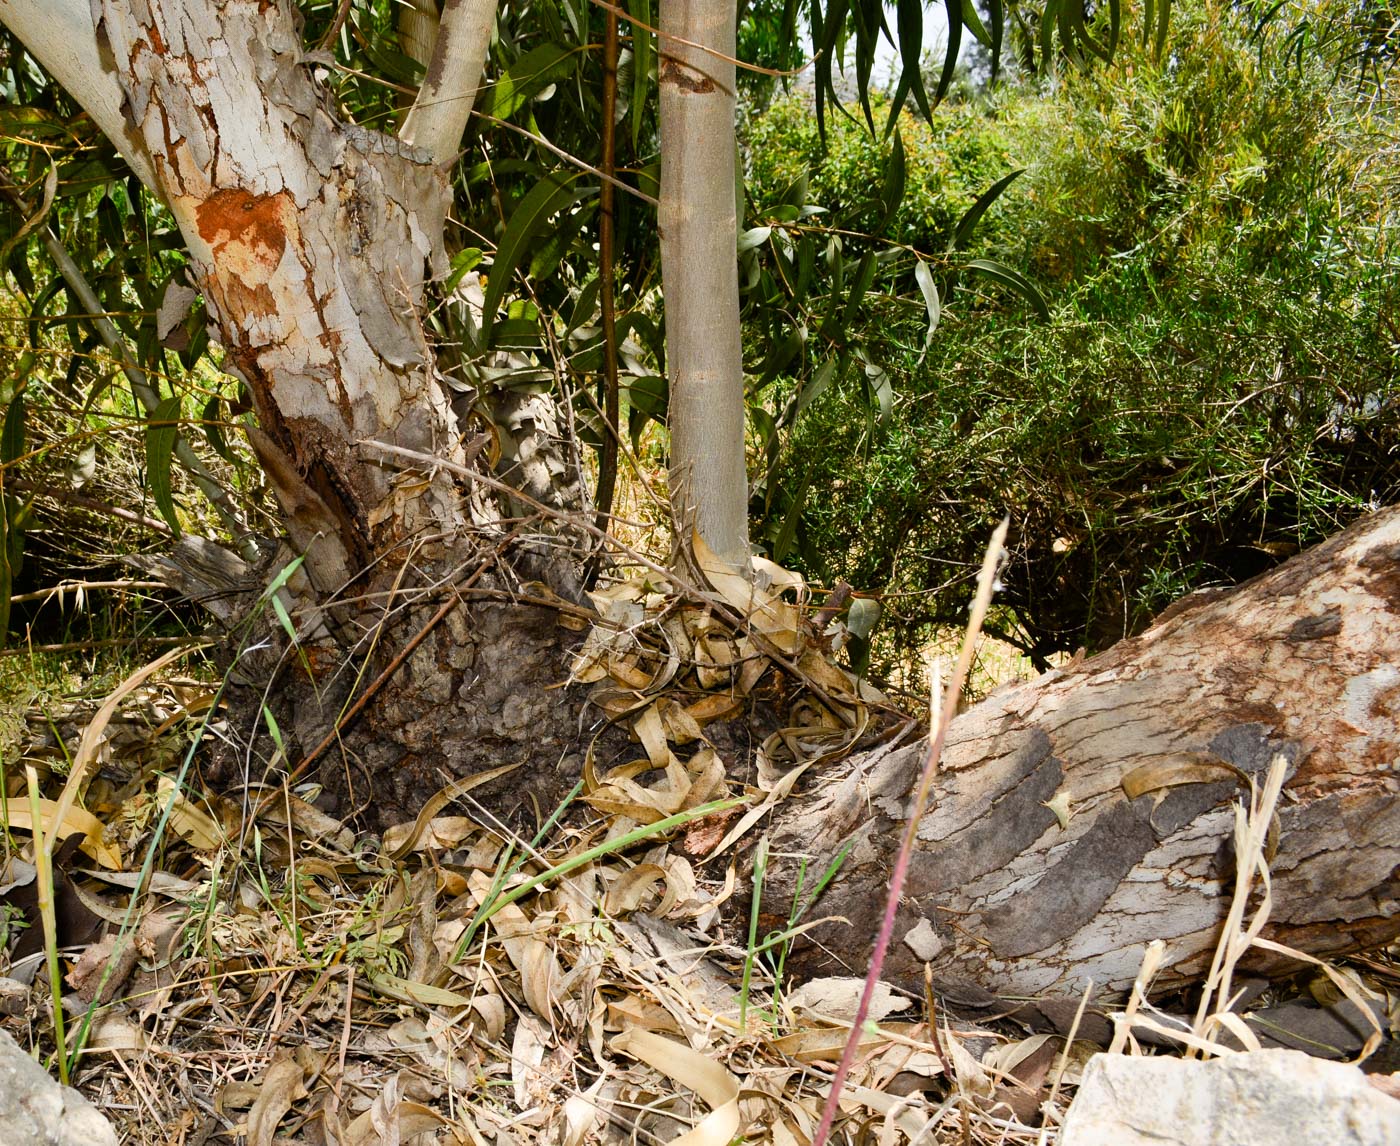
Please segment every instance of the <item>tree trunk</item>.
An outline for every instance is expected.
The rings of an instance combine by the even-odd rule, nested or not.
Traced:
[[[735,179],[735,0],[669,0],[661,6],[659,89],[660,128],[663,153],[658,219],[664,290],[671,447],[671,496],[682,545],[695,528],[717,555],[736,567],[748,564],[747,481],[744,453],[745,412],[737,269],[737,221]]]
[[[428,635],[386,679],[352,732],[340,732],[319,760],[319,775],[342,815],[366,810],[371,821],[407,820],[450,778],[508,762],[528,762],[536,798],[548,804],[569,784],[558,768],[576,734],[576,716],[547,689],[566,676],[565,653],[552,612],[492,603],[548,570],[555,590],[573,591],[568,561],[543,562],[520,541],[499,564],[489,556],[507,544],[495,497],[471,476],[471,457],[422,323],[430,275],[446,269],[441,237],[449,199],[447,175],[468,111],[493,6],[486,0],[451,4],[429,70],[437,97],[446,84],[467,94],[425,99],[414,122],[431,151],[338,120],[322,105],[287,2],[252,0],[148,6],[103,0],[100,21],[130,124],[183,235],[229,368],[247,381],[259,425],[248,433],[304,571],[287,586],[298,602],[296,650],[284,650],[270,704],[303,753],[324,740],[352,692],[373,680],[425,629]],[[225,783],[254,783],[241,758]],[[528,458],[513,457],[524,482],[536,480]],[[256,678],[263,663],[240,662],[237,676]],[[389,455],[375,441],[409,452]]]
[[[1168,964],[1154,986],[1161,991],[1198,977],[1207,966],[1229,903],[1233,812],[1241,772],[1258,778],[1276,752],[1290,760],[1272,869],[1274,906],[1265,936],[1320,956],[1378,946],[1400,935],[1400,509],[1391,508],[1232,592],[1187,597],[1144,633],[1100,655],[998,693],[955,720],[921,831],[884,977],[922,991],[925,962],[941,981],[970,981],[1001,993],[1079,992],[1087,979],[1113,991],[1132,985],[1145,943],[1166,940]],[[843,916],[850,922],[823,924],[787,965],[802,974],[863,974],[884,904],[886,885],[925,747],[915,744],[850,760],[779,810],[772,831],[772,851],[807,857],[807,886],[846,841],[854,848],[812,916]],[[795,894],[795,860],[768,878],[762,894],[769,927],[779,927]],[[1273,956],[1252,966],[1277,971],[1284,962]],[[1145,793],[1130,799],[1123,788],[1137,780]]]

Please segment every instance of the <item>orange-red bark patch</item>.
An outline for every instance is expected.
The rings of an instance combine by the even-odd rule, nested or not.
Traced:
[[[294,208],[286,191],[260,197],[241,188],[217,191],[196,208],[196,222],[200,235],[210,245],[217,274],[240,278],[245,286],[253,288],[266,284],[280,263],[288,241],[288,229],[294,216]]]

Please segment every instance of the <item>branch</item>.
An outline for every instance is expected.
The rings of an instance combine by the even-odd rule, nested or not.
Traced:
[[[439,166],[455,162],[477,92],[480,88],[495,17],[496,0],[446,0],[431,58],[414,103],[399,132],[401,140],[427,150]]]
[[[122,109],[124,97],[115,72],[99,49],[89,0],[0,0],[0,22],[10,29],[51,76],[81,105],[146,187],[160,194],[146,148]]]

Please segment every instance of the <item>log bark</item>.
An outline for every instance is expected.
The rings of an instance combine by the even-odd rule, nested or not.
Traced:
[[[1207,966],[1229,903],[1233,813],[1242,774],[1259,777],[1277,752],[1290,761],[1272,870],[1274,906],[1265,936],[1320,956],[1382,945],[1400,934],[1400,514],[1397,507],[1367,518],[1343,534],[1233,591],[1186,598],[1143,633],[1097,656],[994,695],[954,721],[904,894],[885,978],[922,990],[925,963],[945,983],[963,981],[1009,995],[1081,990],[1086,980],[1115,991],[1130,987],[1148,941],[1167,941],[1167,965],[1154,986],[1163,991],[1197,978]],[[807,857],[807,884],[847,842],[853,848],[839,875],[811,910],[849,920],[822,924],[788,962],[800,974],[864,974],[924,745],[913,744],[847,762],[783,808],[772,830],[772,851],[795,857],[772,874],[763,890],[768,926],[779,928],[795,893],[796,857]],[[1122,781],[1144,765],[1172,784],[1129,799]],[[1288,969],[1276,956],[1249,965],[1267,974]]]

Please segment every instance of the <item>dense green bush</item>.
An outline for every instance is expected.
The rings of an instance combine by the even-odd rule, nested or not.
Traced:
[[[1200,4],[1175,10],[1171,50],[1160,68],[1126,43],[1113,67],[1063,74],[1052,93],[1023,87],[937,114],[933,129],[904,118],[909,192],[895,226],[899,241],[939,251],[957,214],[986,185],[1012,167],[1028,168],[983,222],[973,249],[1024,269],[1052,301],[1052,320],[1041,324],[1016,297],[964,276],[923,359],[923,304],[868,310],[865,343],[890,371],[897,399],[886,431],[871,433],[862,395],[851,387],[829,391],[798,419],[784,452],[785,489],[803,490],[795,552],[810,577],[884,592],[896,637],[908,648],[931,623],[956,621],[991,524],[1005,510],[1014,516],[1015,558],[1003,581],[1024,643],[1038,656],[1083,644],[1096,649],[1141,626],[1172,599],[1192,587],[1241,579],[1325,535],[1372,504],[1400,497],[1400,403],[1394,311],[1400,274],[1385,158],[1377,152],[1395,92],[1360,84],[1322,55],[1283,58],[1284,28],[1256,39],[1236,11]],[[775,106],[753,130],[752,197],[793,177],[783,150],[796,147],[811,169],[811,200],[851,203],[877,179],[883,152],[860,125],[834,120],[828,154],[814,150],[812,120],[798,100]],[[900,293],[919,298],[908,275]]]

